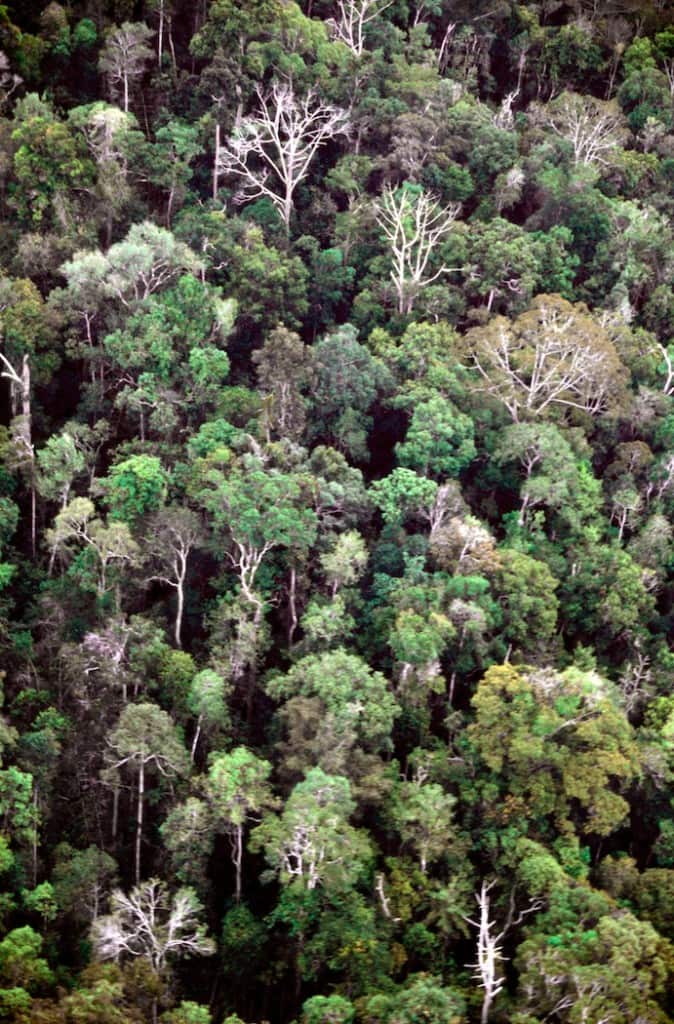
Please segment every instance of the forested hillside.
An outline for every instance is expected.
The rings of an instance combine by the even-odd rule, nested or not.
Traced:
[[[0,1022],[67,1024],[666,1024],[674,1019],[674,129],[674,11],[662,0],[77,0],[67,4],[16,0],[0,7],[0,985]]]

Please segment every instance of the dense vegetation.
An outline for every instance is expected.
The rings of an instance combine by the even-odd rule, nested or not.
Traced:
[[[257,1022],[317,1024],[663,1024],[674,1019],[674,461],[674,17],[664,2],[637,0],[74,0],[66,5],[18,0],[0,8],[0,350],[4,422],[0,430],[0,631],[3,707],[0,723],[0,1020],[56,1024]]]

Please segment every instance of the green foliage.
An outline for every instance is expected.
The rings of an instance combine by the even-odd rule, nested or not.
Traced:
[[[168,477],[157,456],[140,455],[129,458],[113,466],[106,482],[106,495],[112,518],[132,523],[138,518],[156,510],[166,495]]]
[[[475,458],[474,431],[473,424],[469,417],[459,412],[453,404],[438,395],[415,406],[411,421],[404,442],[396,446],[396,454],[399,462],[402,466],[416,470],[422,476],[456,477]]]
[[[310,769],[305,779],[293,788],[281,815],[269,814],[253,831],[250,845],[253,850],[262,850],[273,874],[278,876],[283,885],[311,891],[320,886],[330,889],[351,886],[362,875],[371,856],[371,848],[367,837],[348,822],[355,808],[348,780],[342,777],[328,775],[319,767]]]
[[[20,1024],[236,1024],[272,1019],[278,1024],[543,1024],[666,1024],[672,1018],[674,818],[669,792],[674,761],[674,605],[674,237],[672,233],[674,30],[663,2],[509,4],[487,0],[249,0],[52,3],[0,5],[0,355],[5,419],[0,431],[0,640],[4,705],[0,723],[0,1018]],[[321,139],[319,120],[334,116],[336,131]],[[232,146],[253,146],[237,166]]]
[[[338,995],[330,996],[314,996],[304,1002],[302,1009],[302,1019],[305,1024],[351,1024],[355,1011],[353,1006],[348,999]]]

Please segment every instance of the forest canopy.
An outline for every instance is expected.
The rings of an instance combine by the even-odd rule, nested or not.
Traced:
[[[18,0],[0,7],[0,1022],[53,1024],[668,1024],[674,1011],[674,8],[658,0],[80,0],[42,4]]]

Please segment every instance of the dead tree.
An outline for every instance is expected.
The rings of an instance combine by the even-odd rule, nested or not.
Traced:
[[[373,21],[387,8],[391,6],[393,0],[337,0],[338,18],[328,20],[328,24],[335,38],[346,45],[356,57],[361,57],[365,48],[365,28]]]
[[[511,894],[509,910],[503,927],[496,932],[496,922],[490,916],[490,893],[496,884],[495,880],[488,883],[483,880],[479,893],[474,894],[479,910],[479,920],[464,919],[477,930],[477,963],[468,966],[474,967],[474,975],[484,992],[481,1016],[481,1024],[488,1024],[489,1016],[494,999],[502,991],[504,984],[504,975],[498,966],[507,959],[502,955],[502,943],[508,932],[530,914],[542,909],[543,901],[539,899],[530,900],[529,905],[515,917],[514,890]]]
[[[458,216],[460,208],[458,203],[443,208],[436,198],[423,192],[404,187],[396,190],[389,187],[383,193],[376,206],[376,218],[390,245],[392,264],[390,276],[395,288],[398,301],[398,312],[402,314],[410,313],[419,294],[424,287],[431,284],[445,274],[455,272],[462,268],[451,268],[442,263],[438,269],[432,270],[431,259],[436,249],[449,232]]]
[[[347,111],[321,102],[312,89],[302,98],[296,96],[291,85],[275,82],[267,95],[257,88],[258,108],[256,113],[242,119],[218,153],[219,164],[215,175],[228,174],[241,179],[241,186],[235,198],[238,203],[262,197],[268,198],[279,212],[287,230],[294,207],[294,196],[298,185],[306,177],[311,163],[320,147],[335,136],[348,133],[349,125]]]

